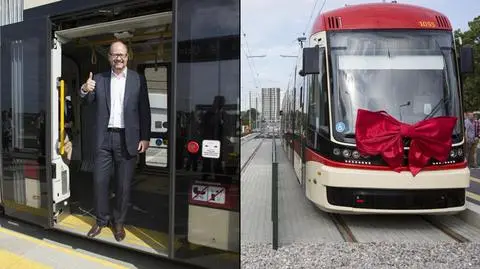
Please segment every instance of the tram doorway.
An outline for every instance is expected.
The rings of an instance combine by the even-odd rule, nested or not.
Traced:
[[[64,120],[52,121],[52,145],[55,145],[52,161],[60,171],[56,171],[57,175],[66,174],[58,181],[53,180],[54,200],[55,204],[53,224],[54,228],[82,235],[86,235],[95,220],[93,173],[95,153],[95,122],[96,116],[95,105],[86,105],[78,94],[81,85],[87,80],[89,72],[96,73],[108,71],[110,67],[108,56],[109,46],[114,40],[119,39],[126,43],[129,49],[128,68],[146,77],[151,111],[151,129],[150,146],[145,153],[138,156],[136,172],[132,183],[129,209],[126,222],[126,237],[121,243],[116,242],[110,229],[104,229],[96,238],[116,244],[120,244],[155,254],[167,254],[168,248],[169,216],[168,135],[168,93],[171,88],[170,78],[171,46],[172,48],[171,29],[172,14],[168,12],[63,30],[55,32],[56,43],[52,58],[53,77],[58,77],[63,83],[63,90],[59,87],[60,94],[52,100],[52,119],[59,118],[54,115],[64,113]],[[116,197],[116,176],[113,175],[110,182],[110,208],[113,209]],[[62,106],[61,101],[62,97],[66,103]],[[62,129],[65,136],[62,142]]]

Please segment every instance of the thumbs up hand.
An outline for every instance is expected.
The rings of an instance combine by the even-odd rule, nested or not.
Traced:
[[[89,77],[86,82],[86,83],[82,85],[82,90],[86,92],[90,92],[94,91],[96,82],[93,80],[93,76],[92,72],[90,72]]]

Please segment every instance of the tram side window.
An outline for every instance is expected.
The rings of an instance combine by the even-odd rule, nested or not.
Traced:
[[[300,87],[296,87],[295,91],[294,102],[295,102],[294,107],[295,110],[293,111],[294,117],[294,127],[293,125],[295,135],[299,136],[301,135],[302,123],[302,116],[301,111],[302,113],[301,104],[301,97],[302,99],[301,93],[303,92],[303,88],[301,85]]]
[[[307,142],[311,147],[316,147],[317,143],[317,135],[328,137],[329,133],[328,101],[327,86],[326,62],[324,55],[321,55],[320,64],[321,62],[320,74],[310,76],[308,86],[308,129]]]

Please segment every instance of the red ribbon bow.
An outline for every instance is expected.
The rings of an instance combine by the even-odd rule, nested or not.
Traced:
[[[401,123],[384,111],[373,112],[365,110],[359,109],[357,115],[355,136],[358,151],[362,154],[367,155],[376,155],[380,154],[383,158],[396,172],[400,172],[403,160],[403,155],[404,149],[403,138],[407,137],[411,139],[409,154],[408,158],[409,162],[409,169],[415,177],[428,162],[432,157],[442,162],[447,160],[451,147],[452,141],[451,136],[457,120],[457,118],[444,116],[425,120],[412,125]]]

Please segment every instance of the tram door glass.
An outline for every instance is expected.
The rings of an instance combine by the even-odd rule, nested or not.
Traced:
[[[169,86],[168,79],[170,73],[167,66],[152,67],[148,66],[143,71],[147,81],[151,111],[151,132],[150,145],[145,154],[145,163],[147,166],[164,168],[168,166],[168,112],[167,96]]]
[[[0,55],[1,65],[1,75],[0,79],[1,91],[2,129],[2,173],[1,178],[2,202],[8,215],[48,227],[49,214],[48,197],[50,193],[47,182],[47,169],[48,165],[46,138],[48,118],[46,111],[49,95],[48,87],[50,75],[48,69],[50,59],[48,54],[49,50],[48,39],[51,24],[44,18],[26,21],[0,27],[1,51]]]
[[[176,112],[176,134],[175,163],[176,167],[175,190],[175,236],[185,239],[187,243],[202,247],[176,253],[177,258],[190,258],[198,255],[199,249],[208,249],[207,253],[227,251],[237,252],[239,243],[239,184],[240,118],[239,114],[240,81],[239,77],[240,67],[240,0],[214,0],[210,1],[178,0],[177,17],[177,44],[178,48],[176,74]],[[238,259],[232,259],[231,262],[238,263]]]

